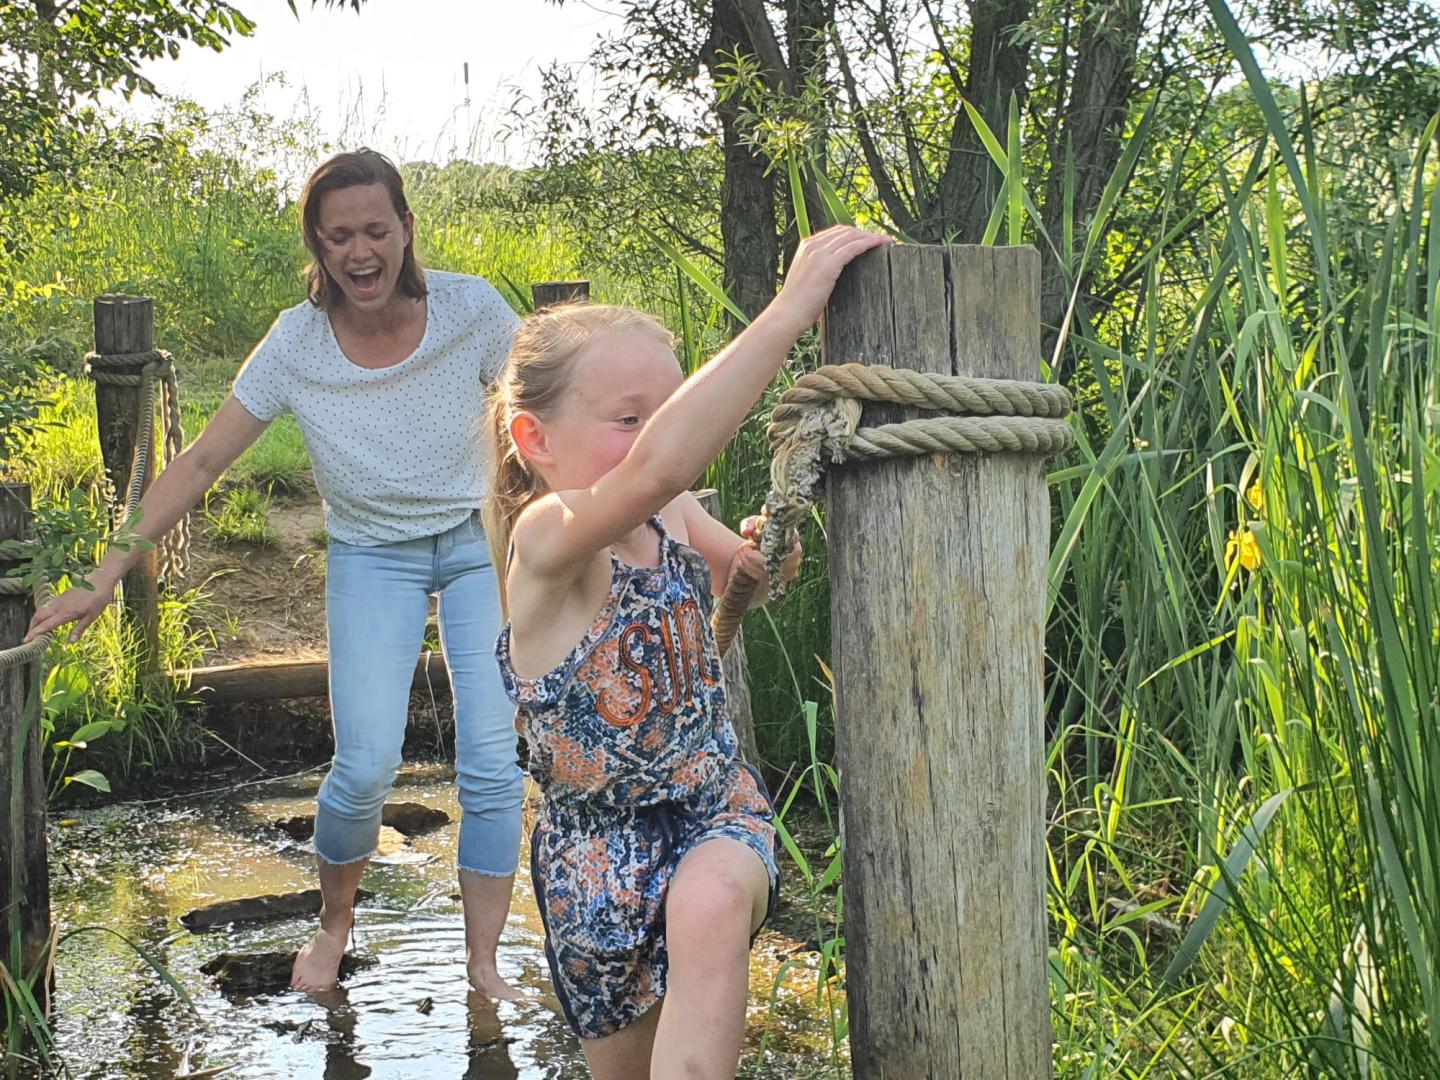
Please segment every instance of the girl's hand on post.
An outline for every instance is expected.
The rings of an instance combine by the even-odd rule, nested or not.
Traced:
[[[114,584],[95,573],[89,583],[94,587],[89,589],[76,585],[57,597],[53,597],[37,608],[23,642],[28,642],[45,633],[71,622],[76,623],[69,635],[70,642],[75,642],[113,599]]]
[[[818,232],[801,242],[786,275],[783,287],[773,304],[777,311],[783,311],[801,325],[801,332],[818,320],[841,272],[855,257],[866,251],[893,243],[892,237],[868,232],[852,226],[836,225]]]

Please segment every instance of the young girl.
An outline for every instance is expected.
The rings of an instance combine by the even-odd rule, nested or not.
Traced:
[[[749,942],[766,914],[777,876],[772,808],[755,772],[735,760],[735,734],[724,712],[721,666],[709,627],[711,580],[718,594],[741,562],[763,568],[756,548],[708,516],[687,491],[740,425],[800,336],[817,319],[843,266],[888,239],[838,226],[802,243],[779,296],[735,341],[684,383],[668,333],[651,317],[623,308],[584,305],[550,310],[524,325],[491,396],[493,482],[486,507],[488,534],[506,584],[509,620],[496,646],[502,674],[530,748],[530,769],[546,798],[532,840],[532,872],[556,991],[596,1078],[734,1077],[744,1032]]]

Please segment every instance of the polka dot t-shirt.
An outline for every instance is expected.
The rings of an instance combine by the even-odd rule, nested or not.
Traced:
[[[341,351],[326,313],[306,302],[282,312],[236,376],[232,392],[246,410],[267,423],[287,411],[294,414],[302,430],[325,508],[327,532],[341,543],[369,546],[436,535],[460,524],[479,506],[487,485],[479,438],[486,386],[495,378],[510,348],[519,319],[493,286],[479,277],[430,270],[426,274],[428,293],[427,323],[421,343],[410,356],[390,367],[371,370],[355,365]]]

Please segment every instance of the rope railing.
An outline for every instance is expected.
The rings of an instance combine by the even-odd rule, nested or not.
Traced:
[[[163,429],[160,465],[167,468],[184,446],[177,373],[171,355],[165,350],[155,349],[131,353],[103,354],[92,352],[85,355],[84,372],[93,382],[141,388],[137,412],[137,439],[129,480],[124,489],[124,498],[112,524],[115,529],[122,529],[132,520],[141,499],[154,453],[155,412],[158,401]],[[160,543],[162,570],[169,575],[183,574],[188,561],[189,527],[187,513]],[[44,656],[54,634],[47,633],[27,643],[0,650],[0,673],[38,661]],[[20,577],[0,577],[0,596],[17,596],[33,591]],[[48,582],[33,587],[37,608],[52,595]]]
[[[43,658],[52,638],[52,633],[46,633],[29,642],[0,651],[0,673],[25,666]],[[33,591],[37,607],[49,598],[50,590],[47,584],[31,586],[18,577],[0,577],[0,596],[12,596],[23,595]]]
[[[1054,384],[939,375],[875,365],[849,364],[824,366],[799,378],[780,398],[766,431],[772,449],[771,488],[762,511],[758,545],[767,565],[765,579],[738,575],[728,585],[713,614],[712,627],[721,655],[728,649],[758,588],[768,578],[770,599],[779,599],[785,589],[779,573],[781,564],[794,545],[794,528],[812,511],[815,490],[828,464],[938,453],[1014,453],[1054,455],[1074,446],[1074,434],[1066,418],[1074,404],[1069,390]],[[897,404],[947,414],[866,428],[859,427],[863,401]]]

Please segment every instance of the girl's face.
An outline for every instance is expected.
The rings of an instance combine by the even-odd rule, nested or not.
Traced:
[[[322,247],[324,267],[341,289],[347,302],[362,310],[381,309],[393,295],[412,233],[413,215],[407,212],[403,220],[397,213],[384,185],[375,183],[350,186],[327,192],[321,198],[317,216],[318,233]]]
[[[525,457],[537,468],[551,490],[586,489],[616,466],[626,456],[642,428],[684,379],[672,349],[654,336],[634,329],[598,333],[574,360],[569,383],[553,413],[543,420],[522,411],[512,423],[512,433]]]

